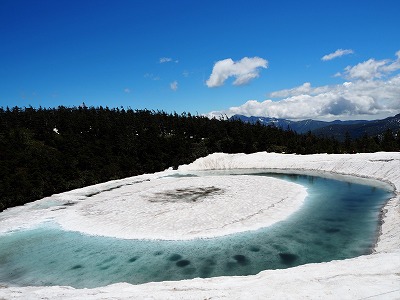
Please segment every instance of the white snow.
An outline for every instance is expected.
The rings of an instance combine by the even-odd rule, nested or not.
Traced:
[[[201,170],[266,168],[298,172],[318,172],[328,176],[334,174],[349,175],[381,181],[394,187],[395,195],[384,208],[385,213],[380,238],[373,254],[346,260],[315,264],[310,264],[283,270],[267,270],[251,276],[224,277],[133,285],[121,283],[94,289],[76,289],[69,287],[0,287],[0,298],[13,299],[41,299],[46,298],[69,299],[132,299],[263,299],[267,298],[284,299],[400,299],[400,153],[387,153],[336,155],[323,154],[306,156],[270,153],[242,154],[231,155],[218,153],[198,160],[189,165],[181,166],[178,171],[183,174]],[[96,224],[96,213],[104,214],[106,203],[101,201],[107,192],[119,198],[121,204],[133,195],[144,201],[162,196],[174,205],[178,204],[167,195],[169,191],[191,188],[190,180],[195,178],[159,178],[174,172],[170,170],[161,173],[140,176],[98,185],[53,196],[21,207],[10,209],[0,214],[0,232],[22,227],[29,227],[47,220],[55,220],[67,228],[80,222]],[[251,182],[256,176],[241,176],[249,182],[234,182],[232,178],[227,182],[218,177],[195,183],[205,188],[218,187],[225,191],[209,195],[197,203],[190,205],[194,207],[217,205],[218,201],[224,201],[228,189],[232,193],[254,189]],[[68,222],[68,214],[56,212],[72,210],[78,222]],[[131,191],[136,186],[148,186],[148,189],[138,189],[136,194]],[[271,182],[269,188],[279,187],[283,182]],[[305,193],[302,197],[291,197],[297,199],[296,210],[304,197]],[[119,204],[107,211],[120,211]],[[294,209],[286,202],[282,209]],[[191,238],[180,232],[177,238]],[[61,206],[69,201],[78,203],[73,205]],[[297,186],[291,186],[295,190],[306,192]],[[102,192],[96,195],[88,196],[97,192]],[[257,190],[261,187],[256,182]],[[127,185],[139,181],[144,182]],[[179,203],[184,206],[189,203]],[[260,202],[260,209],[264,209]],[[154,183],[161,184],[155,187]],[[31,218],[28,222],[27,215]]]
[[[46,221],[53,221],[67,230],[78,231],[93,235],[98,235],[129,239],[153,239],[176,240],[213,237],[266,227],[284,219],[299,208],[307,195],[305,187],[282,180],[267,177],[243,175],[225,176],[186,177],[157,177],[132,183],[132,178],[120,180],[118,186],[111,182],[100,186],[90,187],[57,195],[28,204],[21,208],[9,209],[0,215],[0,233],[21,228],[28,228]]]
[[[198,178],[160,178],[98,194],[85,201],[81,201],[68,212],[55,219],[60,224],[67,230],[82,231],[89,234],[110,236],[128,239],[166,239],[173,240],[214,237],[242,231],[258,229],[272,224],[285,218],[300,207],[306,195],[305,187],[273,178],[254,176],[211,176]]]

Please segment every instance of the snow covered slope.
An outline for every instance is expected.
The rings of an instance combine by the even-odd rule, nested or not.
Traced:
[[[291,299],[400,299],[400,165],[400,153],[385,153],[342,155],[329,155],[325,154],[304,156],[269,153],[259,153],[248,155],[241,154],[231,155],[218,153],[198,160],[191,164],[178,168],[183,173],[198,170],[249,168],[268,168],[301,172],[321,172],[328,176],[335,174],[350,175],[382,181],[394,187],[395,195],[384,208],[384,221],[381,235],[374,254],[346,260],[317,264],[310,264],[283,270],[268,270],[252,276],[240,277],[224,277],[204,279],[197,279],[173,282],[150,283],[136,286],[124,283],[93,289],[76,289],[68,287],[0,287],[0,298],[13,299],[133,299]]]

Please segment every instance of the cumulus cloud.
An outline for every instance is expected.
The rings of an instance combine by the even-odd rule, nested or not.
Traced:
[[[373,59],[370,59],[366,61],[361,63],[360,63],[355,66],[349,66],[345,68],[345,74],[344,72],[345,77],[349,78],[350,79],[354,79],[369,80],[374,78],[378,78],[382,77],[383,73],[382,74],[383,69],[381,68],[386,65],[388,61],[386,60],[377,61]]]
[[[283,98],[301,95],[307,94],[311,94],[311,95],[325,92],[329,90],[329,86],[316,87],[312,87],[310,82],[307,82],[302,85],[291,89],[286,89],[278,91],[273,92],[268,95],[272,98]]]
[[[230,58],[218,61],[214,65],[212,72],[209,78],[206,82],[208,87],[215,87],[222,86],[226,80],[230,77],[235,77],[234,85],[242,85],[246,84],[253,79],[259,77],[260,68],[268,68],[268,61],[262,58],[258,57],[248,58],[250,57],[245,57],[238,61],[234,61]]]
[[[354,66],[346,66],[344,73],[339,75],[343,76],[348,79],[373,80],[371,79],[381,78],[390,74],[400,69],[400,51],[396,52],[397,59],[393,60],[388,59],[380,60],[376,60],[372,58],[368,60],[358,64]]]
[[[344,120],[353,119],[372,119],[383,118],[400,113],[400,73],[395,71],[400,70],[400,51],[397,51],[395,60],[386,59],[380,60],[371,59],[356,65],[347,67],[344,74],[347,81],[340,84],[313,87],[309,81],[297,87],[272,92],[268,96],[272,98],[281,98],[274,101],[270,99],[264,101],[250,100],[240,106],[230,108],[223,111],[216,111],[209,113],[209,117],[229,116],[240,114],[250,116],[261,116],[291,119],[310,119],[329,120],[340,119]]]
[[[289,96],[279,101],[266,100],[262,102],[251,100],[238,107],[232,107],[225,111],[221,112],[212,112],[210,116],[217,116],[224,114],[231,116],[235,114],[241,114],[249,116],[265,116],[292,119],[345,119],[374,118],[374,116],[386,116],[393,115],[400,112],[400,102],[397,97],[400,93],[400,74],[387,80],[344,82],[343,84],[313,88],[307,84],[305,93],[298,93],[296,89],[276,92]],[[296,90],[293,94],[292,90]]]
[[[170,86],[171,90],[176,91],[178,88],[178,83],[176,80],[174,81],[171,83],[170,82]]]
[[[279,101],[266,100],[262,102],[251,100],[238,107],[232,107],[225,111],[221,112],[212,112],[209,116],[229,115],[240,114],[250,116],[265,116],[292,119],[323,119],[327,120],[334,119],[359,119],[360,116],[367,119],[376,116],[384,116],[393,115],[400,112],[400,101],[397,100],[400,93],[400,74],[386,81],[381,80],[369,81],[346,82],[340,85],[326,86],[319,87],[314,89],[310,87],[309,91],[303,94],[291,95]]]
[[[332,59],[340,57],[346,55],[352,54],[355,52],[351,49],[339,49],[334,52],[323,56],[321,59],[321,60],[326,61],[332,60]]]

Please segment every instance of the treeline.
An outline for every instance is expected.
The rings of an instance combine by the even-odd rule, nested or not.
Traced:
[[[399,150],[400,139],[389,132],[382,137],[372,138],[367,137],[354,141],[347,139],[343,144],[331,138],[318,138],[312,134],[300,135],[293,132],[259,124],[253,125],[236,120],[209,119],[203,116],[194,116],[189,113],[173,114],[157,111],[96,107],[61,107],[49,109],[19,108],[0,108],[0,211],[57,193],[93,184],[145,173],[151,173],[191,162],[198,158],[215,152],[236,153],[249,153],[261,151],[294,153],[303,154],[320,153],[367,152],[383,150]],[[385,147],[385,143],[389,143],[392,148]]]

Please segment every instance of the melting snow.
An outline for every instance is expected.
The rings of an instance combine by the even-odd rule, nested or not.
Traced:
[[[341,261],[305,265],[284,270],[268,270],[252,276],[238,277],[225,277],[133,285],[122,283],[94,289],[76,289],[69,287],[0,287],[0,298],[13,299],[41,299],[46,298],[69,299],[129,299],[133,298],[150,299],[259,299],[263,298],[288,299],[322,298],[327,299],[393,299],[400,298],[400,196],[398,191],[400,187],[400,153],[386,153],[343,155],[332,155],[324,154],[303,156],[271,153],[241,154],[232,155],[217,153],[179,168],[181,174],[200,170],[264,168],[286,170],[293,172],[321,172],[324,176],[349,175],[377,180],[391,185],[396,194],[384,208],[384,221],[374,254]],[[55,220],[67,228],[73,228],[94,234],[118,235],[123,225],[129,225],[124,217],[123,205],[133,209],[129,200],[134,199],[147,203],[142,210],[146,218],[151,217],[157,220],[156,210],[167,216],[169,212],[160,207],[165,204],[169,204],[164,208],[184,205],[183,215],[188,217],[198,209],[198,213],[205,212],[209,209],[214,212],[205,214],[212,223],[215,209],[228,198],[233,200],[236,194],[252,192],[256,199],[253,207],[253,199],[245,204],[244,213],[238,214],[234,207],[227,215],[218,215],[218,224],[225,224],[258,211],[266,210],[275,221],[286,217],[301,205],[306,192],[303,188],[291,184],[281,191],[286,182],[279,181],[258,182],[255,176],[240,176],[240,181],[231,178],[227,181],[220,177],[203,179],[195,178],[160,178],[174,173],[171,169],[163,172],[114,181],[60,194],[0,213],[0,233],[21,227],[29,227],[47,220]],[[289,196],[294,202],[283,200],[281,209],[269,211],[267,203],[257,200],[257,193],[276,193],[282,201],[289,189]],[[195,194],[193,203],[181,203],[179,197],[173,196],[176,191],[180,193],[188,192]],[[167,238],[191,238],[193,233],[181,232],[171,227]],[[265,221],[264,216],[256,213],[248,228]],[[149,227],[143,232],[159,239],[154,228]],[[204,222],[197,222],[195,231],[201,236]],[[104,200],[110,196],[118,198],[112,206]],[[173,215],[158,221],[164,226]],[[117,221],[115,211],[122,215],[122,221]],[[229,230],[240,231],[239,227],[232,226]],[[271,190],[260,190],[266,184]],[[212,235],[221,234],[222,230],[218,229]]]

